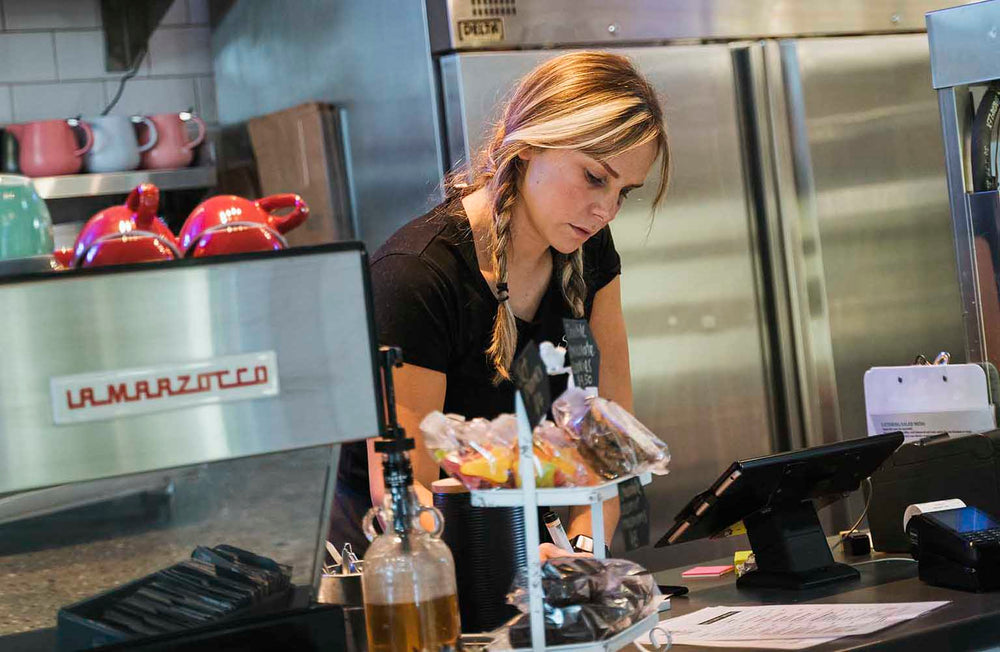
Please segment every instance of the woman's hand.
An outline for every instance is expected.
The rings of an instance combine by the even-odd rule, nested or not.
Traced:
[[[561,557],[592,557],[592,554],[581,552],[573,552],[567,551],[551,543],[543,543],[539,545],[540,562],[544,564],[548,560]]]

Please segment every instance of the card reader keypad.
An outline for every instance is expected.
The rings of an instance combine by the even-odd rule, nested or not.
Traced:
[[[985,530],[968,533],[962,535],[964,539],[974,544],[987,545],[1000,545],[1000,528],[994,528]]]

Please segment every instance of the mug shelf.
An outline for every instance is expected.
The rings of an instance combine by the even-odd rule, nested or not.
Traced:
[[[150,170],[138,170],[119,172],[82,174],[32,178],[33,183],[40,197],[44,199],[59,199],[105,195],[126,194],[141,183],[152,183],[163,191],[213,187],[216,183],[217,173],[215,166],[202,166],[176,169]]]

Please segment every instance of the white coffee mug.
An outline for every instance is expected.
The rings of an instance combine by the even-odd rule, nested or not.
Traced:
[[[144,116],[132,116],[106,115],[108,116],[89,117],[85,119],[91,126],[94,136],[94,145],[84,158],[85,171],[97,173],[133,170],[139,167],[141,153],[150,149],[156,145],[158,137],[155,125]],[[147,142],[140,145],[137,139],[135,126],[141,123],[147,126]]]

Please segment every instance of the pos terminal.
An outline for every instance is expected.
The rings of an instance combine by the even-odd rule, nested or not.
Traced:
[[[977,508],[968,506],[959,508],[916,515],[909,519],[906,528],[914,558],[918,560],[918,571],[920,579],[930,584],[973,591],[986,591],[1000,588],[1000,525],[995,518]]]
[[[740,520],[744,523],[758,568],[740,577],[737,582],[739,588],[755,587],[803,589],[860,577],[858,571],[844,564],[835,563],[818,518],[816,507],[830,504],[849,492],[858,489],[862,480],[870,476],[904,441],[903,433],[889,433],[735,462],[704,492],[695,496],[675,518],[675,523],[656,545],[660,547],[716,535]]]

